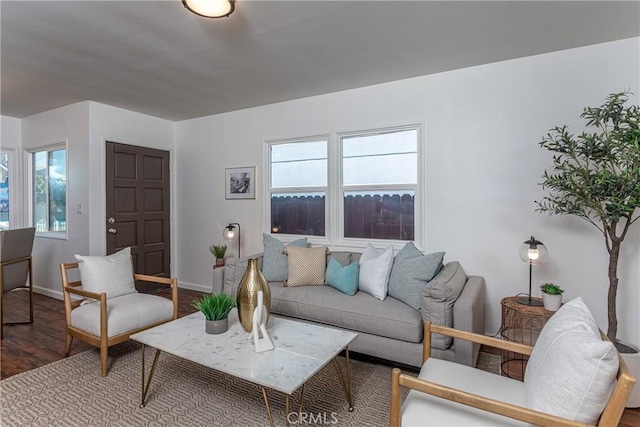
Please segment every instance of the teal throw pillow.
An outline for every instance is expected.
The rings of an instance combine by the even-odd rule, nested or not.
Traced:
[[[424,255],[414,246],[413,242],[409,242],[397,254],[392,268],[389,280],[388,295],[407,304],[417,310],[421,308],[422,295],[425,285],[436,276],[442,267],[442,262],[445,252],[437,252]]]
[[[268,282],[284,281],[288,279],[288,274],[289,268],[287,255],[283,253],[285,246],[282,242],[268,234],[263,234],[264,255],[262,267],[262,271],[263,275]],[[307,238],[303,238],[292,242],[287,245],[293,247],[307,247]]]
[[[357,262],[344,266],[339,262],[335,258],[331,257],[326,270],[325,283],[348,295],[355,295],[358,288],[358,273],[359,265]]]

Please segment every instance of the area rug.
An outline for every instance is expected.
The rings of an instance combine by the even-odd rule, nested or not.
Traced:
[[[1,404],[0,420],[3,426],[265,426],[269,424],[261,392],[258,386],[164,353],[160,357],[149,391],[146,407],[140,409],[141,381],[140,346],[133,342],[127,342],[110,348],[110,369],[107,378],[101,378],[99,354],[98,350],[91,350],[9,378],[0,382]],[[383,426],[389,423],[391,367],[351,359],[352,388],[354,411],[350,413],[333,365],[328,365],[312,378],[305,388],[303,415],[304,425]],[[284,395],[271,391],[269,397],[275,425],[284,425],[286,417]],[[482,353],[478,365],[497,373],[499,367],[499,356]],[[296,408],[300,395],[299,391],[292,396],[292,406]],[[295,422],[298,414],[291,413],[288,420]],[[152,360],[153,349],[148,349],[147,360]]]

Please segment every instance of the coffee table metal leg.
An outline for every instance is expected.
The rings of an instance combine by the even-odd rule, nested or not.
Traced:
[[[267,411],[270,426],[273,427],[274,425],[270,407],[266,390],[264,387],[261,387],[265,404]]]
[[[270,407],[266,390],[264,387],[261,387],[266,408],[269,419],[270,426],[273,427],[274,426],[273,419]],[[300,426],[304,395],[305,387],[303,383],[301,391],[299,409],[297,416],[296,426]],[[290,423],[289,415],[290,401],[290,395],[285,393],[285,410],[286,414],[285,419],[285,423],[286,427],[289,427]]]
[[[152,379],[159,357],[161,351],[157,348],[156,350],[149,375],[145,386],[145,350],[146,346],[142,343],[142,353],[141,357],[142,363],[142,391],[140,408],[145,408],[145,402],[150,383]]]
[[[347,346],[346,351],[346,382],[341,368],[337,360],[337,357],[333,359],[333,363],[338,375],[347,401],[349,405],[349,411],[353,412],[354,409],[352,401],[351,390],[350,365],[349,356],[349,351]]]

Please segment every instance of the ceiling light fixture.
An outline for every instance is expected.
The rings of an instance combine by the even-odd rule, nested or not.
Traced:
[[[235,0],[182,0],[183,6],[193,13],[206,18],[216,18],[227,17],[235,10]]]

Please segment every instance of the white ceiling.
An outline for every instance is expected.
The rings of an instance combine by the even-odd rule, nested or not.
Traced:
[[[640,35],[640,1],[499,2],[463,1],[237,1],[235,12],[229,18],[205,19],[186,11],[180,0],[162,1],[0,1],[1,114],[20,118],[83,100],[91,100],[176,121],[278,102],[503,60],[632,37]]]

